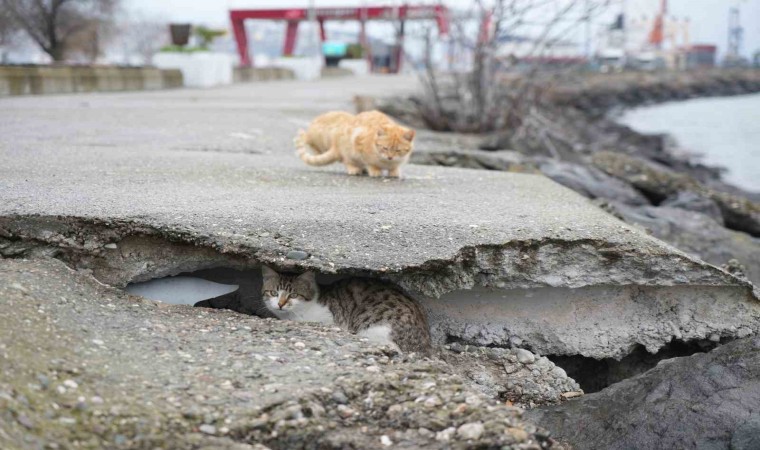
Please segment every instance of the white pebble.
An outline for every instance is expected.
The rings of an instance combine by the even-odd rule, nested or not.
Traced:
[[[199,426],[199,431],[205,434],[212,435],[216,434],[216,427],[212,425],[206,424]]]
[[[78,387],[78,385],[74,380],[68,379],[63,382],[63,385],[67,387],[73,389],[77,389]]]
[[[387,446],[391,446],[393,443],[390,438],[386,435],[382,435],[380,439],[382,445]]]
[[[484,431],[484,427],[482,423],[478,422],[471,423],[467,423],[460,426],[457,430],[457,434],[460,438],[468,440],[475,440],[479,439],[482,435]]]
[[[517,349],[516,355],[519,362],[523,364],[532,364],[535,360],[535,355],[529,351],[524,349]]]
[[[454,427],[450,427],[436,433],[435,439],[438,441],[443,442],[449,442],[456,432],[456,430]]]

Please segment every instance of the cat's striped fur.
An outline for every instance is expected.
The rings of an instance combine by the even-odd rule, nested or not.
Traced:
[[[428,324],[424,311],[416,302],[405,295],[397,288],[387,283],[372,279],[356,278],[342,280],[329,285],[318,285],[312,271],[299,275],[280,274],[264,265],[262,291],[264,303],[274,314],[283,319],[332,323],[353,333],[364,335],[371,338],[384,334],[402,351],[429,354],[431,350],[431,343]]]

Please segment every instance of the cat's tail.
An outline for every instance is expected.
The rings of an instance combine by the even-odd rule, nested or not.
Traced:
[[[303,150],[299,149],[299,155],[301,159],[305,162],[310,165],[317,166],[322,166],[330,164],[339,161],[341,158],[340,154],[337,149],[337,148],[333,147],[326,152],[322,154],[316,155],[310,153],[304,148]]]
[[[304,137],[305,134],[302,130],[296,138],[297,152],[300,158],[307,164],[315,166],[324,166],[341,160],[341,156],[336,147],[331,147],[327,152],[320,154],[311,154],[308,149],[310,148],[306,143]]]

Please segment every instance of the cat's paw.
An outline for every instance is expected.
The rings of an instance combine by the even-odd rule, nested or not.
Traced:
[[[373,167],[368,167],[367,169],[370,177],[380,177],[384,174],[383,173],[382,169],[377,168]]]

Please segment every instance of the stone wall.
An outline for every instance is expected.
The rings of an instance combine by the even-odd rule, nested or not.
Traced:
[[[253,82],[275,80],[288,80],[295,79],[295,74],[293,70],[287,68],[275,67],[265,67],[261,68],[245,67],[235,67],[233,74],[233,83]]]
[[[92,67],[83,66],[79,67],[53,66],[0,66],[0,96],[57,94],[87,92],[131,91],[136,90],[153,90],[183,87],[183,75],[177,70],[162,70],[154,68]]]

